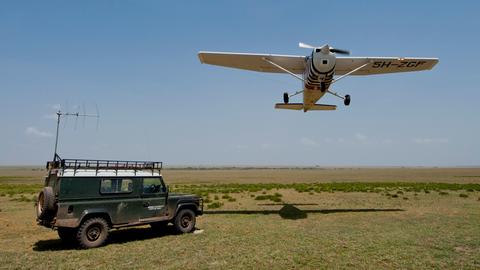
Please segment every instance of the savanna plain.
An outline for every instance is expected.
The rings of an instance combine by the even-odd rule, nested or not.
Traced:
[[[55,231],[35,225],[34,198],[41,189],[45,170],[35,167],[0,167],[0,269],[27,269],[38,268],[61,269],[243,269],[320,269],[343,268],[366,269],[480,269],[480,168],[224,168],[165,168],[162,174],[173,192],[190,192],[203,196],[205,203],[205,214],[197,219],[197,233],[176,235],[170,227],[163,231],[155,231],[147,226],[112,231],[107,246],[85,251],[62,243]]]

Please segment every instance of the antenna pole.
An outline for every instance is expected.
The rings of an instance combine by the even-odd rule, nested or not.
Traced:
[[[62,114],[60,110],[56,112],[57,116],[57,121],[56,132],[55,147],[54,152],[54,156],[52,161],[55,161],[56,155],[57,157],[57,152],[58,140],[59,132],[60,118]]]
[[[81,114],[78,112],[73,113],[66,111],[68,112],[63,112],[60,110],[56,111],[57,119],[56,133],[55,144],[53,161],[55,161],[55,159],[57,156],[57,152],[59,136],[59,132],[60,120],[62,116],[65,117],[73,116],[77,118],[77,120],[79,116],[82,117],[92,117],[97,118],[97,129],[98,127],[98,117],[99,119],[98,111],[98,107],[97,110],[97,114],[95,115],[85,114]]]

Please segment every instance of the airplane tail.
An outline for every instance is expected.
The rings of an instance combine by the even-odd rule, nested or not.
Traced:
[[[305,112],[309,110],[336,110],[336,105],[320,104],[314,104],[313,106],[306,108],[304,108],[304,104],[302,103],[290,103],[286,104],[282,103],[278,103],[274,105],[276,109],[298,110],[304,110]]]

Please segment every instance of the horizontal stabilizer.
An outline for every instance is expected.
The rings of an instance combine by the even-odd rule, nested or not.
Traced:
[[[309,110],[336,110],[337,105],[320,104],[316,104],[311,107],[307,109]]]
[[[286,104],[282,103],[277,103],[276,105],[275,103],[275,108],[278,109],[298,110],[304,110],[304,104],[302,103],[290,103]],[[312,110],[336,110],[336,105],[318,104],[316,104],[312,106],[307,108],[305,111]]]
[[[275,108],[278,109],[298,110],[303,110],[303,103],[291,103],[287,104],[283,103],[277,103],[276,105],[275,103]]]

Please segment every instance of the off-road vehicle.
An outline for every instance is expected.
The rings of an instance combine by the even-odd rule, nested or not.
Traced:
[[[180,233],[192,232],[195,228],[196,216],[203,214],[203,202],[201,198],[194,195],[170,193],[161,176],[162,163],[146,161],[91,160],[83,159],[62,159],[56,155],[55,159],[47,164],[48,174],[45,178],[44,186],[37,199],[35,206],[38,224],[50,228],[56,229],[60,238],[65,241],[77,243],[84,248],[91,248],[100,246],[106,242],[110,229],[149,224],[154,230],[160,230],[168,224],[173,223],[174,229]]]

